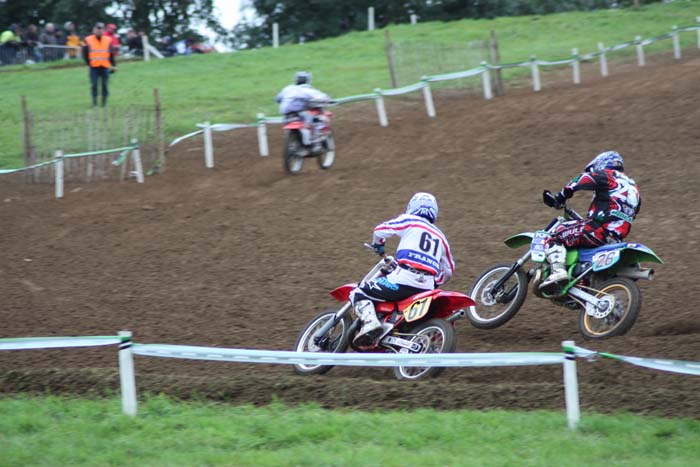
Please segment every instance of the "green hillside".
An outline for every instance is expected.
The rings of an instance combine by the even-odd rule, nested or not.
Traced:
[[[376,87],[389,88],[389,78],[384,51],[384,31],[353,33],[337,38],[301,45],[286,45],[276,49],[268,48],[225,54],[182,57],[146,62],[122,63],[111,81],[110,105],[121,107],[151,104],[153,87],[159,87],[163,104],[166,130],[170,137],[194,130],[194,124],[209,119],[216,122],[252,122],[257,112],[276,114],[273,96],[289,82],[295,70],[306,69],[313,72],[316,85],[336,97],[369,92]],[[569,56],[574,46],[582,52],[595,51],[599,40],[608,45],[632,40],[636,35],[649,37],[668,33],[673,25],[686,26],[693,24],[700,11],[700,0],[691,0],[646,6],[640,9],[612,10],[533,16],[395,26],[390,28],[392,39],[395,43],[454,44],[487,39],[491,28],[498,33],[502,62],[524,61],[534,54],[543,59],[554,59]],[[22,136],[20,96],[26,94],[29,107],[37,114],[64,115],[87,110],[90,101],[87,69],[83,66],[45,68],[16,67],[0,70],[0,168],[21,166]],[[696,43],[695,34],[686,33],[681,36],[686,47]],[[671,48],[670,40],[649,47],[650,51]],[[625,53],[635,53],[630,47]]]
[[[119,465],[168,466],[359,466],[460,466],[685,466],[696,465],[700,455],[700,421],[688,419],[664,419],[626,414],[604,415],[584,413],[578,431],[569,432],[564,411],[534,411],[526,413],[499,411],[438,411],[426,409],[395,411],[324,410],[315,406],[287,407],[278,402],[264,407],[238,406],[200,401],[184,403],[158,396],[140,402],[139,415],[133,419],[121,414],[118,399],[82,400],[52,397],[6,397],[0,399],[0,440],[3,450],[0,466],[96,466]]]

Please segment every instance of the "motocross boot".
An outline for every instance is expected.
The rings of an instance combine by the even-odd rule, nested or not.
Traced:
[[[562,245],[554,244],[550,246],[546,250],[547,259],[551,265],[551,274],[539,285],[539,290],[543,292],[550,293],[555,292],[561,286],[566,284],[569,279],[568,273],[565,266],[566,254],[566,248]]]
[[[366,346],[374,344],[375,339],[383,333],[384,329],[377,317],[376,314],[373,302],[369,300],[360,300],[355,305],[355,310],[362,323],[362,327],[352,342],[358,346]]]

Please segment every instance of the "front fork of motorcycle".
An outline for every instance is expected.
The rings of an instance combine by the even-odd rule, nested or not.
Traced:
[[[494,285],[489,293],[493,294],[496,291],[500,290],[502,286],[506,283],[509,278],[529,260],[531,256],[531,253],[529,249],[525,254],[514,263],[506,274],[501,277]]]
[[[351,302],[349,301],[335,313],[332,319],[328,320],[313,336],[313,341],[315,342],[322,338],[338,323],[349,310],[352,306]]]

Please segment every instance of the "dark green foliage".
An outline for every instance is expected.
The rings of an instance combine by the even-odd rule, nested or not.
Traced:
[[[251,0],[251,5],[256,11],[258,18],[254,23],[241,23],[233,31],[232,46],[237,47],[258,47],[270,44],[272,24],[278,22],[280,30],[280,42],[298,42],[302,37],[305,41],[337,36],[353,30],[367,29],[367,11],[370,6],[375,7],[375,25],[379,28],[392,24],[409,22],[411,14],[417,14],[421,21],[445,21],[469,18],[486,19],[504,16],[536,15],[572,11],[631,6],[635,0],[488,0],[357,0],[353,1],[319,0]],[[659,0],[641,0],[642,4]]]

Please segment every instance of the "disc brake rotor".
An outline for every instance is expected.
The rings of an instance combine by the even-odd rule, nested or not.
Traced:
[[[615,307],[616,301],[613,295],[609,294],[599,299],[598,304],[594,306],[594,310],[593,317],[597,319],[602,319],[608,316],[612,312]]]

